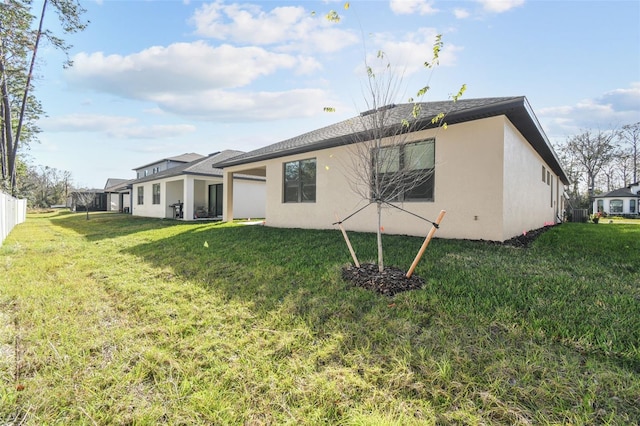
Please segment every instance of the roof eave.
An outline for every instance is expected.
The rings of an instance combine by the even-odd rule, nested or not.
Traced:
[[[472,108],[450,113],[445,116],[444,121],[449,125],[502,115],[506,116],[529,142],[544,160],[559,177],[563,184],[568,185],[570,182],[558,158],[525,96],[520,96],[477,108]],[[298,147],[269,152],[252,157],[226,161],[216,164],[220,168],[224,168],[246,164],[315,151],[352,143],[358,140],[358,133],[327,139],[314,143]],[[412,131],[418,131],[436,127],[440,124],[432,122],[432,117],[424,117],[418,121]],[[397,131],[396,127],[389,132]]]

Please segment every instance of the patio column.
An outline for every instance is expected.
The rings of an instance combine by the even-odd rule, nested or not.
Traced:
[[[194,217],[194,180],[191,176],[186,176],[183,195],[184,199],[183,208],[183,220],[187,220],[191,221]]]
[[[233,172],[224,171],[223,182],[223,221],[228,222],[233,221]]]

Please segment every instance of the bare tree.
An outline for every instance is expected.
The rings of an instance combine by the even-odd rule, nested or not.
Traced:
[[[83,208],[86,212],[86,219],[89,220],[89,212],[95,200],[96,200],[97,194],[95,190],[85,189],[81,189],[72,192],[73,204],[73,208],[77,211]]]
[[[574,152],[569,150],[565,144],[558,147],[559,159],[563,165],[568,178],[571,184],[567,191],[569,198],[569,204],[574,208],[583,208],[583,197],[580,189],[581,183],[586,184],[581,166],[577,158],[578,156]]]
[[[429,183],[433,177],[435,156],[433,140],[408,143],[408,138],[432,111],[423,111],[421,101],[430,89],[428,84],[431,74],[427,79],[427,84],[417,91],[415,97],[408,100],[409,106],[396,107],[396,103],[404,93],[403,71],[393,67],[383,51],[378,51],[376,58],[380,65],[374,68],[368,59],[365,39],[363,35],[364,63],[367,77],[362,89],[366,110],[351,122],[353,139],[348,145],[350,164],[344,165],[345,174],[353,191],[369,204],[376,203],[377,221],[376,233],[379,271],[384,271],[384,258],[382,242],[382,214],[383,208],[412,199],[429,199],[433,197],[432,188]],[[430,60],[423,63],[425,68],[431,71],[439,64],[439,56],[443,47],[442,36],[438,34],[433,45]],[[446,127],[444,120],[447,111],[440,110],[429,117],[432,125]],[[327,20],[336,23],[341,21],[341,15],[332,9],[326,16]],[[463,84],[459,91],[451,97],[453,102],[457,101],[467,88]],[[344,2],[344,10],[350,9],[350,2]],[[333,107],[325,107],[325,111],[333,112]]]
[[[623,126],[620,132],[621,139],[627,144],[630,149],[630,153],[632,166],[633,183],[638,182],[639,160],[638,155],[638,150],[640,143],[640,122],[636,122],[636,123]]]
[[[607,166],[617,155],[615,141],[617,134],[616,130],[607,132],[601,131],[594,132],[587,130],[582,133],[569,138],[563,148],[567,152],[571,155],[586,177],[587,189],[590,200],[594,195],[596,178],[606,165]]]
[[[394,104],[401,94],[403,73],[393,68],[383,53],[379,52],[376,58],[382,62],[379,73],[365,60],[367,78],[363,88],[364,101],[368,109],[352,121],[354,138],[348,146],[350,163],[344,169],[352,190],[364,200],[376,204],[377,216],[377,225],[376,229],[379,272],[384,270],[384,258],[382,242],[382,213],[384,208],[412,199],[428,200],[433,198],[432,182],[435,163],[434,140],[416,141],[409,143],[408,136],[417,129],[418,123],[423,123],[426,115],[432,112],[422,111],[422,104],[418,100],[422,99],[430,89],[427,85],[417,91],[416,99],[411,98],[409,104],[399,105]],[[439,35],[434,43],[432,61],[424,63],[428,69],[438,65],[438,56],[443,44]],[[447,111],[439,111],[429,117],[434,126],[446,126],[444,119]],[[467,87],[463,85],[456,95],[452,96],[453,103],[461,96]]]

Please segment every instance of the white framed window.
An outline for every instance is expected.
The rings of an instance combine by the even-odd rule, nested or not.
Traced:
[[[137,191],[137,204],[140,205],[144,204],[144,187],[142,186],[138,186]]]
[[[152,204],[160,204],[160,184],[158,183],[152,185]]]
[[[283,203],[291,203],[316,202],[316,158],[295,161],[284,163],[283,168]]]
[[[397,146],[384,147],[377,151],[372,153],[374,164],[374,173],[378,173],[379,194],[376,193],[376,178],[372,175],[372,198],[390,201],[434,201],[435,148],[435,139],[429,139]]]
[[[615,199],[610,201],[609,206],[609,213],[612,214],[619,213],[623,213],[623,200],[619,199]]]

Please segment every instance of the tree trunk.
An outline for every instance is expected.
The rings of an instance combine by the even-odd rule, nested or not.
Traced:
[[[13,151],[13,135],[11,113],[11,109],[9,99],[9,93],[5,67],[4,66],[4,49],[1,53],[0,64],[1,83],[0,88],[2,100],[3,127],[2,125],[3,139],[3,166],[6,167],[2,174],[4,178],[10,181],[13,167],[11,160],[11,154]],[[11,187],[11,182],[9,182],[9,186]],[[13,192],[13,188],[9,189]]]
[[[383,254],[382,237],[382,224],[381,219],[382,205],[381,201],[377,201],[377,215],[378,219],[377,234],[378,258],[378,264],[379,272],[383,272],[384,268]]]
[[[30,65],[22,101],[22,103],[16,131],[16,135],[13,142],[13,147],[12,151],[8,152],[9,156],[9,169],[12,193],[15,197],[17,191],[16,168],[16,160],[20,138],[26,107],[30,85],[33,74],[39,42],[41,37],[45,13],[47,6],[47,0],[44,0],[37,33]]]

